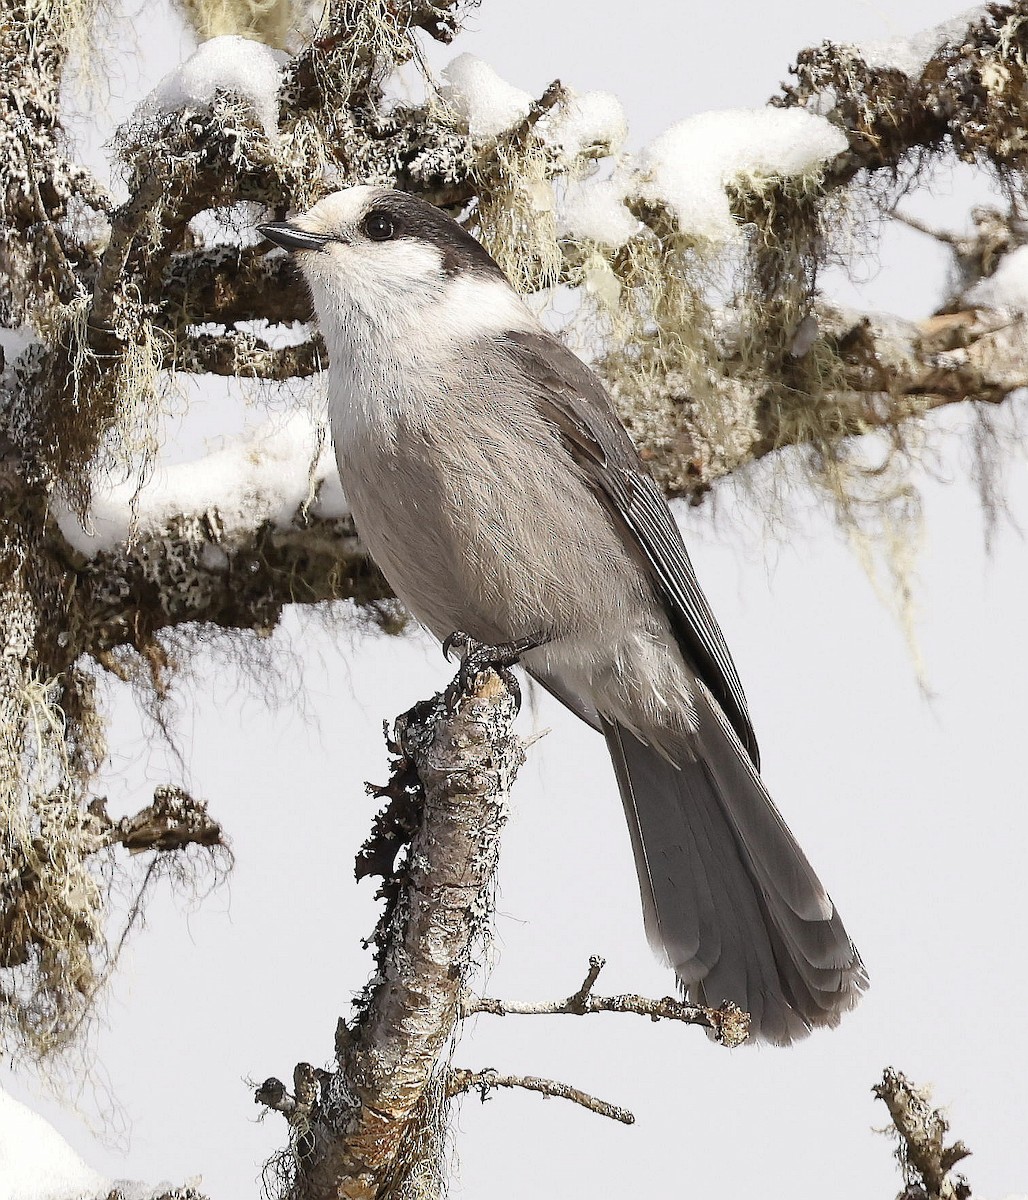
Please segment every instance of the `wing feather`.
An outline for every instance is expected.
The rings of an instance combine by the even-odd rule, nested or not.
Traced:
[[[700,585],[679,531],[661,491],[645,467],[615,413],[607,393],[594,373],[560,342],[544,333],[510,332],[504,341],[520,369],[536,387],[534,399],[545,417],[558,431],[614,523],[624,533],[627,547],[640,555],[667,610],[683,653],[718,702],[754,764],[759,770],[759,752],[741,682],[724,638]]]

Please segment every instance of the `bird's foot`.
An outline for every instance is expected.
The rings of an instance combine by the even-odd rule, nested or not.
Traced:
[[[491,645],[478,642],[465,632],[458,630],[450,634],[442,644],[443,656],[449,661],[451,651],[455,649],[463,652],[460,669],[445,693],[448,706],[453,708],[460,696],[472,690],[477,676],[487,670],[493,670],[501,679],[515,701],[516,709],[520,711],[522,699],[520,685],[509,668],[518,663],[522,655],[542,644],[540,638],[526,637],[506,643]]]

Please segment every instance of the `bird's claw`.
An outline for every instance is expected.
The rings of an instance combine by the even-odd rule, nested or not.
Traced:
[[[455,630],[442,641],[442,652],[446,661],[449,661],[451,652],[454,648],[461,649],[469,649],[476,644],[469,634],[461,630]]]
[[[541,644],[537,638],[527,637],[492,646],[478,642],[465,632],[458,630],[452,633],[443,641],[442,648],[444,657],[449,660],[451,650],[457,648],[464,651],[461,665],[455,678],[445,693],[447,704],[452,709],[461,696],[471,691],[478,675],[488,670],[494,671],[500,678],[515,702],[516,710],[520,711],[522,697],[520,685],[509,668],[519,662],[521,655]]]

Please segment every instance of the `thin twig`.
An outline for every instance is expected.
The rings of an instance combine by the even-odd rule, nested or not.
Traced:
[[[482,1100],[486,1099],[488,1091],[494,1088],[519,1088],[571,1101],[595,1113],[627,1125],[634,1124],[634,1115],[628,1110],[604,1101],[567,1084],[552,1080],[529,1076],[502,1075],[491,1069],[475,1072],[462,1068],[453,1068],[449,1074],[448,1092],[451,1097],[475,1089],[479,1090]]]
[[[112,218],[110,239],[102,257],[94,285],[92,310],[89,323],[96,329],[108,329],[113,318],[116,293],[134,240],[153,209],[160,203],[165,191],[165,181],[155,173],[145,178],[138,191],[115,212]]]
[[[913,216],[895,209],[890,213],[891,217],[913,229],[950,246],[957,246],[964,240],[958,235],[949,231],[940,230],[933,227]]]
[[[717,1009],[686,1003],[670,996],[657,1000],[630,993],[611,996],[592,995],[592,988],[604,964],[605,959],[595,956],[590,959],[589,971],[581,988],[564,1000],[545,1002],[510,1002],[488,997],[466,997],[461,1012],[463,1017],[484,1013],[500,1016],[515,1015],[585,1015],[602,1012],[634,1013],[656,1021],[663,1019],[701,1026],[711,1030],[719,1043],[732,1047],[742,1044],[749,1035],[749,1015],[728,1001]]]
[[[590,956],[588,971],[580,989],[568,999],[569,1011],[578,1012],[584,1015],[587,1010],[587,1003],[600,972],[605,964],[605,959],[601,956]]]

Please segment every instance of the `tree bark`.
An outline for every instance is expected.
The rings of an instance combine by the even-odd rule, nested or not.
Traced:
[[[387,868],[389,904],[376,936],[380,968],[356,1021],[337,1030],[335,1072],[320,1079],[320,1094],[302,1123],[292,1122],[295,1173],[290,1194],[309,1200],[368,1200],[385,1195],[403,1197],[418,1178],[422,1195],[431,1196],[431,1179],[441,1179],[439,1162],[446,1111],[446,1046],[456,1030],[465,983],[488,939],[500,835],[507,816],[507,793],[524,759],[523,745],[512,729],[517,706],[499,678],[488,672],[471,695],[459,696],[453,709],[442,695],[397,720],[394,735],[398,758],[389,791],[411,803],[416,823],[404,862],[398,870]]]

